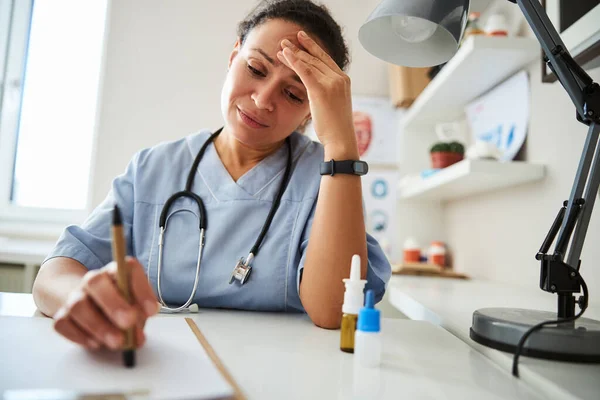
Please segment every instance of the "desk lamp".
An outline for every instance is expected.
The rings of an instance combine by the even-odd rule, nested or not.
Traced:
[[[513,375],[518,376],[518,358],[520,354],[534,357],[567,361],[595,363],[600,362],[600,321],[580,317],[587,307],[589,299],[588,289],[580,273],[580,256],[600,182],[600,86],[574,61],[538,0],[507,0],[518,4],[541,45],[549,68],[553,71],[575,105],[577,120],[590,127],[570,196],[563,204],[535,258],[541,262],[540,289],[558,295],[557,313],[525,309],[491,308],[479,309],[474,312],[470,336],[477,343],[514,354]],[[364,48],[374,56],[390,63],[412,67],[423,67],[437,65],[449,60],[457,50],[467,19],[469,0],[383,0],[371,14],[359,30],[359,39]],[[553,253],[548,253],[558,233],[558,238]],[[577,299],[573,296],[582,289],[584,294]],[[581,309],[575,314],[576,304]]]

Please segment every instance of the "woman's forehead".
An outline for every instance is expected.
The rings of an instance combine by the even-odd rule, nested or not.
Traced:
[[[297,33],[304,28],[300,25],[280,19],[274,19],[257,26],[251,30],[247,37],[245,42],[253,47],[257,47],[263,50],[274,54],[281,49],[281,41],[288,39],[297,46],[301,47],[297,38]]]

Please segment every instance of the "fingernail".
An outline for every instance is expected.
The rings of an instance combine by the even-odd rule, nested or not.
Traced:
[[[284,39],[286,40],[283,40],[282,45],[286,47],[290,47],[290,48],[294,46],[288,39]]]
[[[301,37],[306,39],[307,37],[308,39],[308,35],[303,31],[300,31],[299,33]]]
[[[118,324],[120,328],[128,328],[130,324],[131,319],[129,317],[129,313],[123,310],[117,310],[115,314],[115,319]]]
[[[159,307],[156,302],[149,300],[144,303],[144,308],[147,315],[147,316],[151,316],[157,313],[159,309]]]
[[[283,51],[284,55],[289,56],[293,56],[294,53],[293,52],[289,47],[286,47]]]
[[[56,320],[58,320],[62,318],[66,315],[66,309],[63,307],[62,307],[53,315],[53,319]]]
[[[87,342],[88,347],[95,350],[96,349],[98,349],[100,345],[94,340],[92,339],[88,339]]]
[[[108,345],[111,349],[117,349],[121,346],[121,341],[119,337],[113,334],[109,333],[105,335],[105,340]]]

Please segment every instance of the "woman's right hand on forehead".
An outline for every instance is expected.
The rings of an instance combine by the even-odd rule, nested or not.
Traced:
[[[116,263],[113,262],[98,270],[91,270],[85,274],[80,284],[70,295],[68,300],[56,313],[53,317],[55,330],[66,338],[89,349],[94,350],[105,347],[114,350],[120,349],[124,343],[124,336],[122,330],[135,327],[136,347],[141,347],[145,342],[145,337],[143,329],[147,318],[157,313],[159,309],[158,302],[148,281],[141,264],[135,258],[127,257],[126,264],[130,270],[130,289],[132,296],[132,304],[128,303],[119,291],[116,280],[117,272]]]

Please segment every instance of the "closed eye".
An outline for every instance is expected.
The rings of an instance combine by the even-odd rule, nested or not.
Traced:
[[[266,77],[266,74],[259,70],[253,67],[249,64],[247,64],[248,71],[254,76],[259,78],[263,78]],[[290,100],[296,103],[301,104],[304,102],[302,98],[300,98],[292,93],[292,92],[288,90],[284,90],[286,94]]]
[[[294,101],[300,103],[304,102],[303,101],[302,99],[296,96],[291,92],[290,91],[286,91],[287,95]]]
[[[257,69],[252,67],[253,66],[248,65],[248,68],[251,73],[256,76],[263,77],[267,76],[266,75]]]

